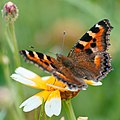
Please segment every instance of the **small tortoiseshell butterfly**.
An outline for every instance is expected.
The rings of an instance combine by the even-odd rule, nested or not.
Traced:
[[[80,38],[70,51],[68,55],[69,56],[65,56],[60,54],[56,54],[56,59],[52,57],[41,53],[28,50],[22,50],[21,49],[20,54],[24,56],[25,59],[36,64],[41,68],[46,71],[52,74],[54,77],[68,85],[70,89],[75,88],[79,89],[80,90],[87,87],[86,82],[85,84],[84,79],[91,80],[95,82],[97,82],[101,80],[103,78],[110,72],[112,68],[110,63],[111,59],[109,54],[107,51],[110,44],[109,42],[109,38],[110,32],[113,27],[110,24],[109,20],[105,19],[96,24]]]

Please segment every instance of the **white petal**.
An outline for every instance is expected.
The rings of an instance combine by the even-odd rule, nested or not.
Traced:
[[[76,120],[88,120],[88,117],[80,117]]]
[[[41,98],[37,96],[33,96],[31,97],[25,101],[20,105],[20,108],[24,107],[23,110],[24,112],[28,112],[38,107],[42,104],[42,98],[40,99]]]
[[[58,116],[60,114],[61,111],[61,97],[59,96],[59,93],[55,91],[51,93],[51,95],[47,98],[50,99],[46,101],[46,103],[45,103],[45,112],[46,112],[47,116],[52,117],[54,115]],[[50,96],[52,95],[53,97]],[[57,94],[55,95],[55,94]],[[56,92],[56,93],[55,93]]]
[[[46,82],[45,80],[44,80],[38,75],[24,68],[20,67],[15,70],[16,73],[11,75],[11,78],[19,82],[28,86],[30,86],[34,88],[41,89],[47,89]],[[46,79],[48,78],[47,76]]]
[[[18,67],[15,71],[16,73],[26,78],[30,79],[36,77],[36,74],[31,71],[26,69],[22,67]]]
[[[98,81],[99,82],[93,82],[92,86],[93,85],[94,86],[98,86],[102,85],[102,82]]]
[[[102,85],[102,82],[98,81],[99,82],[96,82],[92,80],[82,79],[84,80],[86,84],[95,86],[99,86]]]
[[[54,115],[58,116],[60,114],[61,110],[61,99],[55,98],[51,99],[50,101],[46,101],[45,106],[45,111],[48,116],[51,117]]]
[[[23,84],[31,86],[35,86],[36,85],[35,82],[32,81],[28,79],[23,77],[20,75],[16,74],[12,74],[11,77],[13,79]]]

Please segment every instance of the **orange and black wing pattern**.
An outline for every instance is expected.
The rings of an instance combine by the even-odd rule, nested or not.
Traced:
[[[72,80],[69,76],[71,76],[68,74],[72,74],[70,70],[69,72],[68,69],[67,72],[66,71],[67,68],[66,68],[62,70],[60,69],[63,67],[62,63],[61,63],[54,58],[44,54],[38,52],[27,50],[21,50],[20,53],[24,58],[27,61],[34,64],[45,71],[50,73],[56,78],[66,84],[69,88],[70,89],[72,90],[73,89],[75,90],[79,88],[80,90],[81,88],[84,83],[85,82],[79,82],[74,79],[74,76]],[[64,73],[65,71],[66,73]],[[77,84],[78,82],[78,86]]]
[[[100,80],[104,77],[110,72],[112,68],[110,63],[111,59],[109,53],[107,51],[110,44],[110,37],[109,39],[110,33],[113,27],[110,24],[109,20],[107,19],[103,19],[97,23],[84,34],[73,47],[67,56],[77,61],[76,59],[81,59],[82,57],[86,59],[88,64],[86,67],[90,68],[95,69],[98,73],[96,77],[96,80]],[[92,63],[93,66],[94,64],[94,67],[89,65]],[[79,64],[78,62],[77,64]],[[90,59],[87,59],[88,58]],[[83,63],[84,65],[84,62]]]

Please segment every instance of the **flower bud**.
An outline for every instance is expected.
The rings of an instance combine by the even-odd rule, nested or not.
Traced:
[[[7,2],[4,6],[2,11],[2,15],[4,19],[8,22],[13,22],[17,19],[18,15],[18,11],[17,7],[14,3],[10,2]]]

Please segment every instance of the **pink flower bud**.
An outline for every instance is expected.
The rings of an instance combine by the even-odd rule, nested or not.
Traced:
[[[10,2],[7,2],[4,6],[2,11],[2,15],[4,19],[8,22],[13,22],[17,19],[18,15],[18,11],[17,7],[14,3]]]

